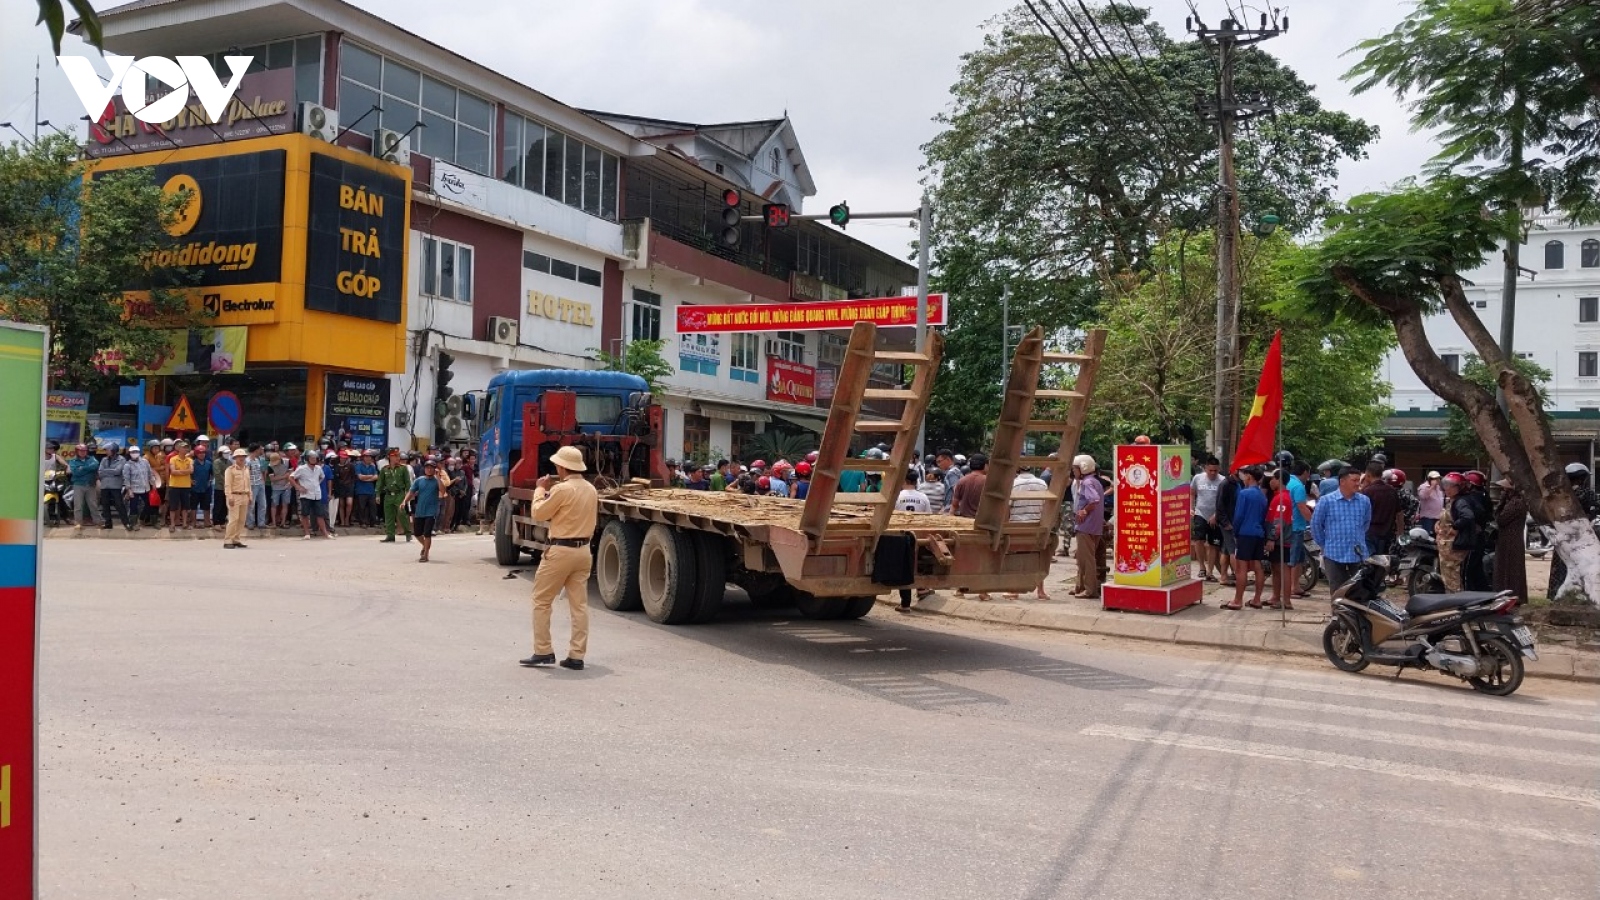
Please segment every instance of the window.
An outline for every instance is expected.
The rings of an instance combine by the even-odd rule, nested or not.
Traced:
[[[754,422],[739,422],[731,422],[730,459],[737,460],[746,458],[745,448],[754,440],[756,434]]]
[[[781,149],[776,147],[771,150],[769,157],[769,163],[768,167],[771,173],[776,176],[781,173],[782,154]]]
[[[1579,323],[1593,323],[1600,322],[1600,297],[1579,297],[1578,302],[1579,306],[1578,319]]]
[[[1518,360],[1532,360],[1535,355],[1531,352],[1516,352],[1515,355]]]
[[[577,266],[577,282],[596,287],[602,286],[602,274],[600,271],[580,266]]]
[[[523,267],[535,271],[596,287],[602,286],[603,279],[601,271],[597,270],[529,251],[523,251]]]
[[[630,305],[629,322],[630,327],[628,340],[660,340],[661,328],[661,298],[659,294],[635,288],[632,294],[633,299]]]
[[[1461,370],[1461,360],[1459,354],[1441,354],[1441,360],[1449,371],[1454,374],[1460,374]]]
[[[1544,269],[1564,269],[1564,244],[1557,240],[1552,240],[1545,245],[1544,264]]]
[[[319,34],[295,39],[287,39],[241,49],[237,53],[253,56],[249,72],[294,69],[295,101],[321,103],[322,52],[323,40]],[[205,55],[225,84],[230,70],[222,58],[236,53],[225,50]]]
[[[473,269],[474,249],[470,246],[426,235],[422,239],[422,295],[471,304],[473,295]]]
[[[351,123],[374,104],[383,106],[376,122],[370,117],[363,123],[403,133],[412,129],[417,121],[424,123],[416,142],[421,153],[484,174],[491,172],[491,141],[493,110],[491,102],[347,41],[341,45],[339,107]]]
[[[620,419],[622,412],[622,398],[614,396],[592,396],[579,394],[575,400],[575,418],[580,424],[599,425],[614,425]]]
[[[819,365],[842,366],[845,352],[848,345],[848,339],[838,334],[824,332],[819,334],[817,357]]]
[[[774,336],[769,342],[768,354],[796,363],[803,363],[805,351],[805,336],[803,332],[787,331],[774,332]]]
[[[1590,268],[1600,267],[1600,240],[1588,239],[1581,243],[1581,267]]]
[[[550,265],[551,261],[549,257],[530,251],[524,251],[523,256],[523,264],[524,268],[543,273],[548,273],[550,270]]]
[[[501,179],[613,222],[617,217],[617,194],[619,178],[619,161],[617,156],[556,131],[541,123],[508,111],[501,143],[503,167]]]
[[[742,381],[750,383],[759,383],[760,379],[758,362],[759,356],[759,337],[754,334],[734,333],[731,338],[730,378],[736,381]]]
[[[709,454],[710,440],[710,419],[704,416],[685,412],[684,422],[683,460],[690,461],[703,462]]]
[[[1595,377],[1600,374],[1600,353],[1592,351],[1578,352],[1578,377]]]

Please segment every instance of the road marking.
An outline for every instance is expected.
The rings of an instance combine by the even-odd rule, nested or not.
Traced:
[[[1396,692],[1392,694],[1368,690],[1358,686],[1304,683],[1294,683],[1273,678],[1222,675],[1210,676],[1180,673],[1178,677],[1188,679],[1215,678],[1219,687],[1256,686],[1330,695],[1383,700],[1471,710],[1479,713],[1492,712],[1500,714],[1524,716],[1590,723],[1595,722],[1595,715],[1570,711],[1539,709],[1512,703],[1497,703],[1495,698],[1477,698],[1445,696],[1429,696]]]
[[[1178,735],[1151,729],[1096,724],[1080,729],[1080,735],[1104,737],[1149,744],[1210,751],[1234,755],[1362,771],[1408,779],[1559,801],[1600,809],[1600,791],[1461,772],[1279,745],[1192,735]]]
[[[1393,677],[1369,670],[1365,673],[1342,673],[1331,670],[1324,676],[1302,676],[1254,667],[1249,667],[1252,672],[1273,672],[1274,684],[1326,684],[1334,680],[1350,686],[1366,686],[1374,689],[1373,696],[1390,697],[1406,693],[1416,696],[1437,697],[1441,691],[1448,696],[1475,696],[1442,680],[1429,682],[1407,681],[1395,681]],[[1483,698],[1486,703],[1511,707],[1548,704],[1600,710],[1600,701],[1561,697],[1531,697],[1524,691],[1511,698]],[[1227,681],[1228,676],[1213,672],[1192,672],[1179,673],[1176,677],[1190,679],[1220,678]]]
[[[1483,755],[1498,759],[1510,756],[1518,760],[1551,764],[1589,767],[1600,770],[1600,764],[1592,756],[1473,742],[1433,737],[1414,733],[1396,733],[1339,725],[1284,719],[1276,719],[1239,714],[1198,710],[1179,710],[1157,703],[1134,702],[1123,705],[1123,711],[1160,715],[1169,715],[1181,721],[1200,721],[1284,730],[1422,749]]]
[[[1395,721],[1411,725],[1430,724],[1457,728],[1496,732],[1528,737],[1537,737],[1600,744],[1600,733],[1571,731],[1490,720],[1482,721],[1431,715],[1407,710],[1380,710],[1356,706],[1318,703],[1273,697],[1175,688],[1152,688],[1149,693],[1195,700],[1199,699],[1241,703],[1261,707],[1323,713],[1345,716],[1353,714]]]

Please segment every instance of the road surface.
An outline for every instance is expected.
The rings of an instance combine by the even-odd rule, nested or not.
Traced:
[[[1600,692],[1591,686],[1532,679],[1511,699],[1481,697],[1438,676],[1347,675],[1308,662],[903,617],[881,608],[859,622],[817,623],[736,603],[712,626],[666,628],[593,602],[588,669],[523,670],[514,661],[529,653],[529,571],[507,579],[483,537],[441,537],[430,565],[415,564],[415,546],[364,539],[257,541],[248,551],[223,551],[219,541],[59,540],[47,542],[42,672],[42,897],[75,898],[748,898],[1120,898],[1595,897],[1600,878]],[[558,653],[567,620],[557,608]]]

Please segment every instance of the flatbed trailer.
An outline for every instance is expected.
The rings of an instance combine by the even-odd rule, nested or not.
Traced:
[[[645,478],[602,487],[595,547],[595,575],[603,602],[613,610],[641,610],[662,624],[706,623],[720,610],[727,584],[741,586],[757,604],[795,606],[807,618],[855,618],[868,613],[878,595],[899,587],[995,592],[1032,590],[1048,571],[1056,542],[1055,523],[1070,478],[1067,467],[1076,450],[1105,337],[1102,331],[1090,332],[1081,353],[1045,353],[1042,331],[1036,327],[1018,346],[1007,384],[984,492],[975,518],[896,511],[894,506],[942,360],[942,336],[932,332],[920,352],[875,351],[875,325],[861,321],[853,327],[806,500],[666,488]],[[546,547],[544,526],[529,518],[531,466],[506,494],[510,504],[497,518],[497,547],[539,554]],[[848,445],[857,431],[894,436],[888,460],[850,458]],[[909,388],[867,388],[871,366],[887,362],[917,368]],[[1020,465],[1053,470],[1049,492],[1012,494],[1012,480]],[[860,421],[861,403],[867,399],[905,400],[901,419],[889,422]],[[870,493],[839,493],[840,476],[849,469],[881,474],[880,490]],[[1021,453],[1029,433],[1052,433],[1061,440],[1055,457],[1023,457]],[[1046,364],[1076,367],[1071,389],[1041,389],[1038,381]],[[1010,522],[1014,498],[1041,504],[1039,522]],[[1034,408],[1039,398],[1055,406],[1041,413]]]

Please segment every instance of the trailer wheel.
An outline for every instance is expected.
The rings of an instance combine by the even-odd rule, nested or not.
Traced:
[[[615,519],[605,525],[598,543],[595,564],[596,578],[602,601],[607,608],[616,611],[639,611],[642,607],[640,584],[640,570],[641,554],[645,533],[639,525]]]
[[[514,503],[510,497],[502,497],[498,505],[495,520],[494,546],[496,560],[499,565],[506,566],[516,565],[520,561],[521,548],[516,544],[512,516]]]
[[[795,590],[794,595],[800,614],[807,619],[828,620],[841,618],[846,610],[847,598],[820,598],[806,592]]]
[[[698,548],[693,533],[680,531],[664,524],[655,524],[648,529],[642,543],[638,579],[643,608],[649,618],[657,623],[672,625],[686,623],[696,610],[698,571]]]
[[[694,534],[697,551],[698,578],[696,586],[696,596],[695,609],[689,621],[700,624],[712,621],[720,611],[726,591],[727,580],[726,573],[727,546],[725,537],[715,533],[701,531]]]
[[[871,596],[847,598],[843,612],[839,618],[846,619],[858,619],[868,614],[876,604],[876,598]]]

